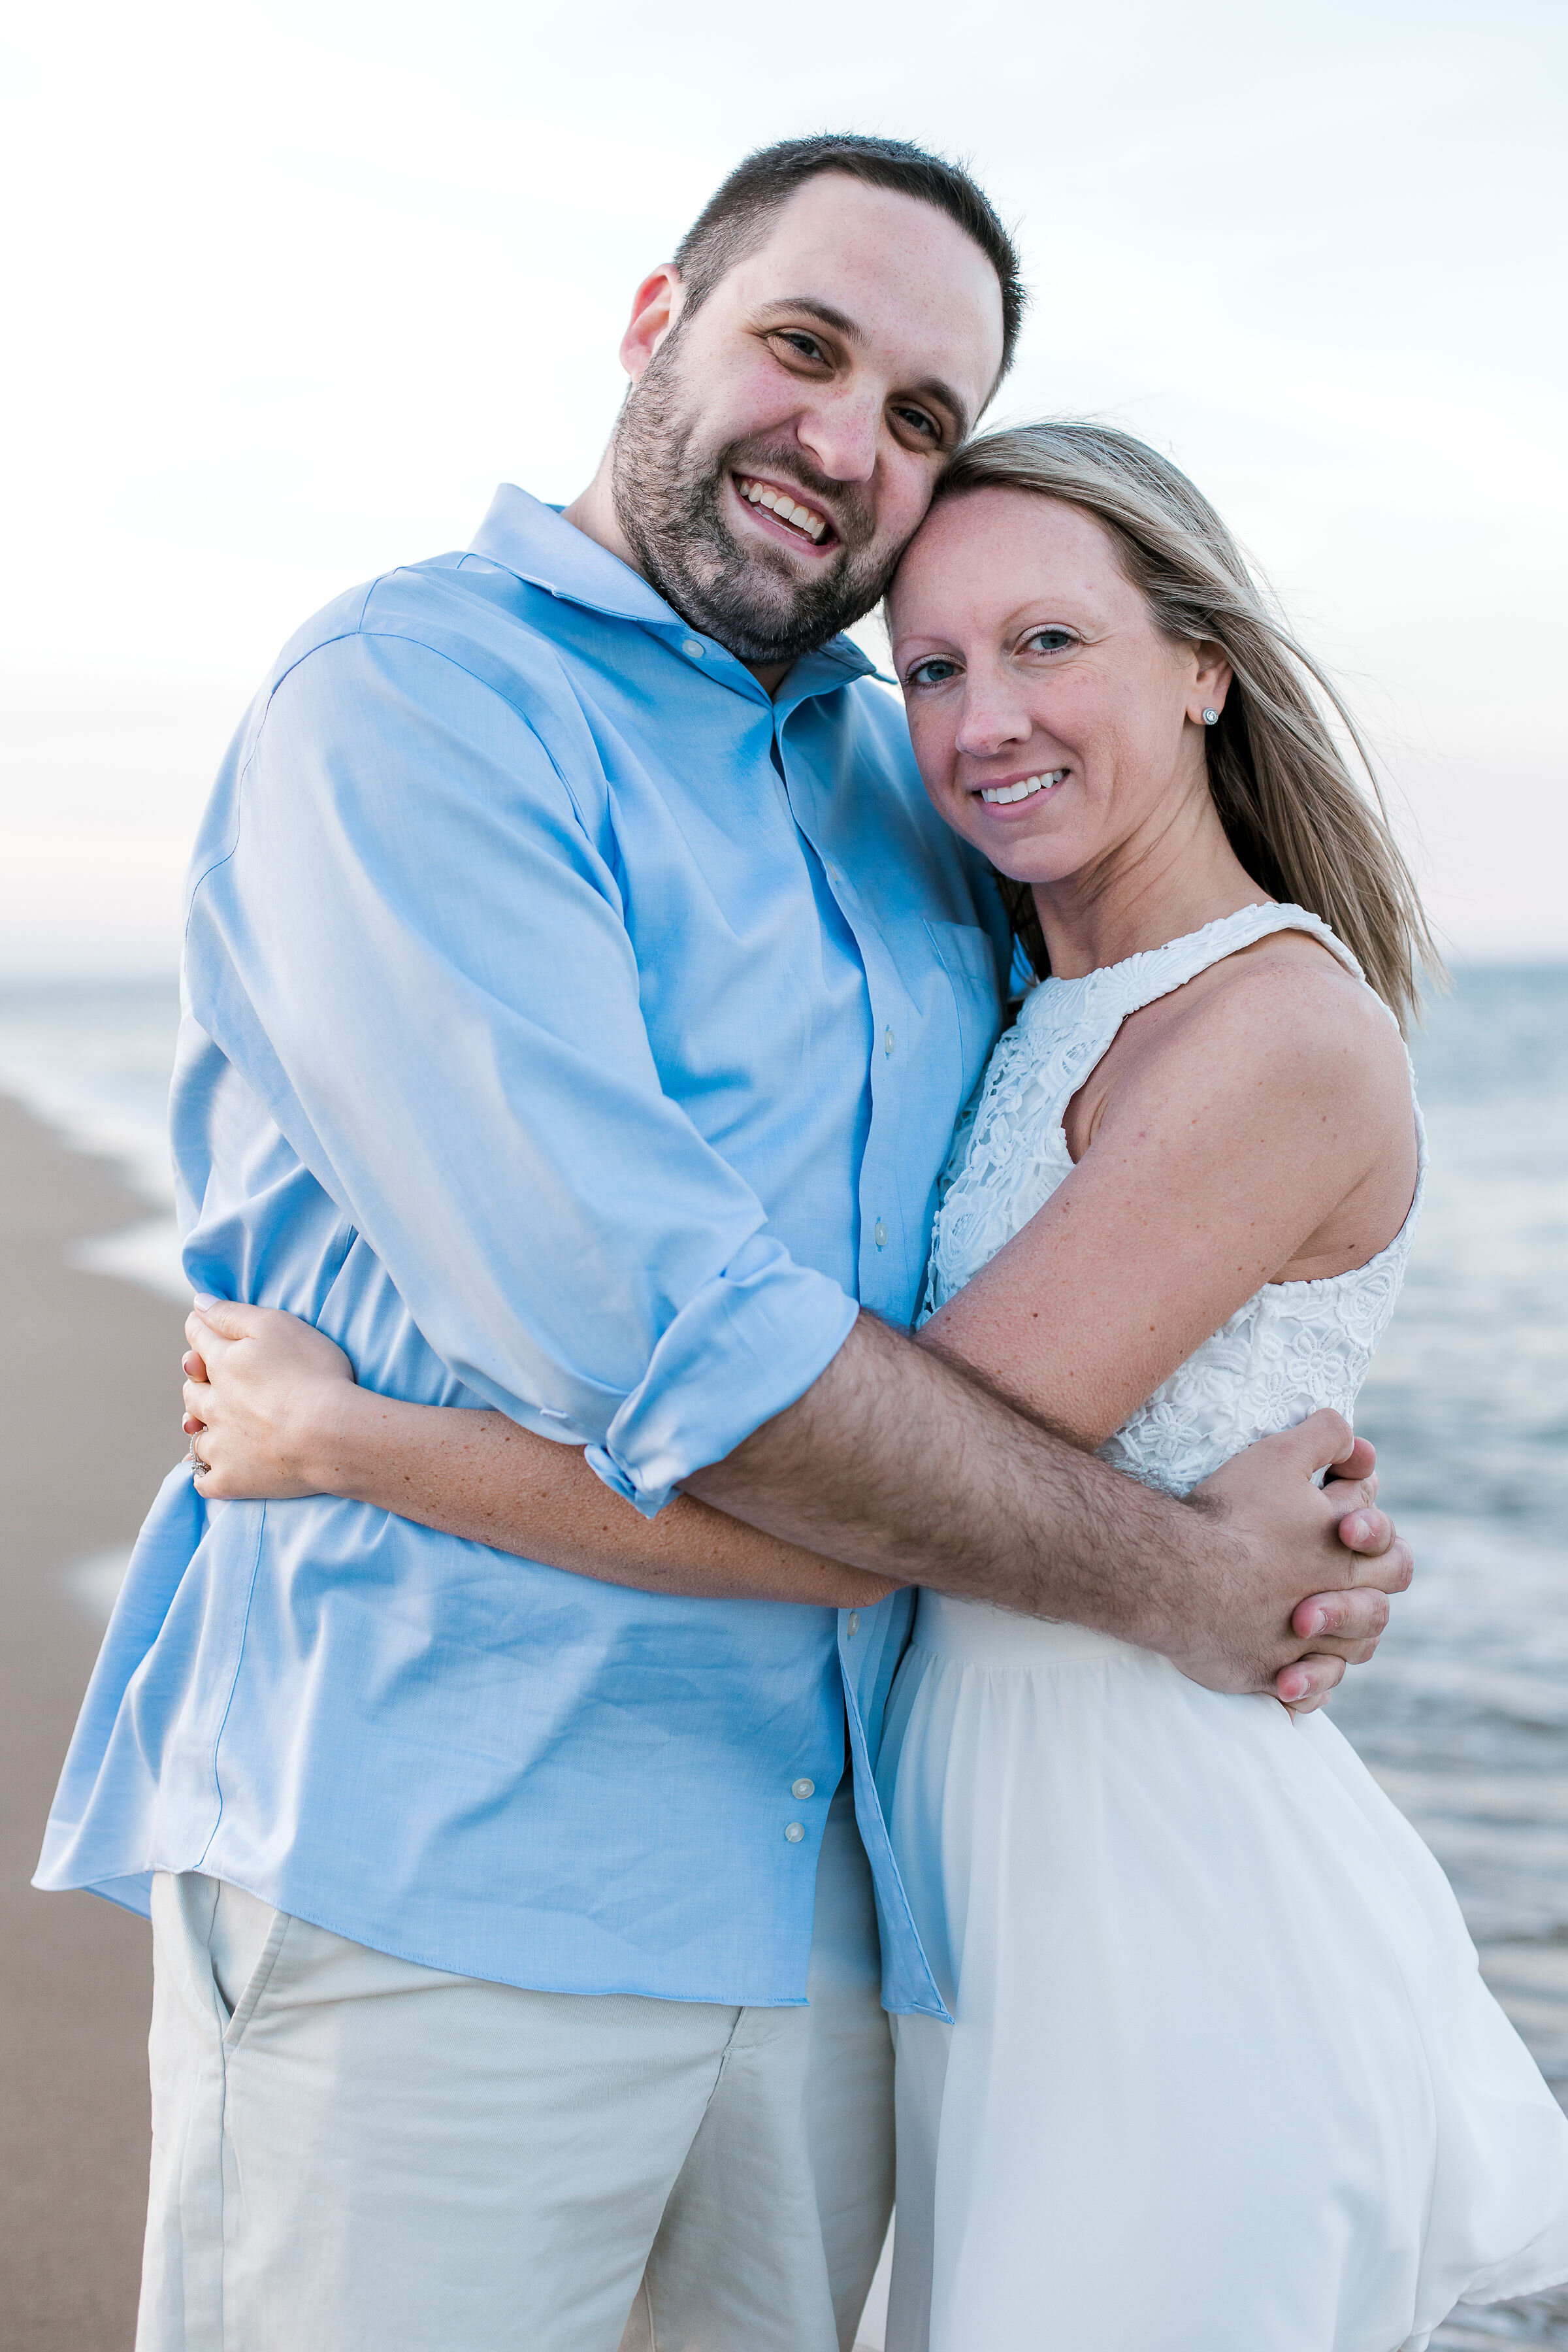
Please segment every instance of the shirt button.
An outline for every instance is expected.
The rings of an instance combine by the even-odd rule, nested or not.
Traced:
[[[848,1617],[847,1629],[847,1634],[851,1637],[855,1636],[859,1629],[859,1615],[858,1612],[851,1612]]]
[[[876,1246],[880,1250],[887,1246],[888,1237],[886,1227],[882,1221],[879,1219],[874,1225],[873,1235]]]
[[[700,660],[705,657],[705,646],[698,640],[689,637],[682,642],[681,650],[688,657]]]
[[[893,1030],[889,1026],[885,1029],[884,1041],[884,1052],[887,1056],[891,1056],[895,1047],[895,1039]]]
[[[802,1777],[792,1783],[791,1793],[796,1800],[803,1801],[810,1799],[816,1793],[816,1784],[811,1779]]]
[[[798,1843],[804,1841],[805,1834],[805,1825],[797,1822],[793,1822],[785,1825],[784,1833],[785,1840],[792,1843]]]

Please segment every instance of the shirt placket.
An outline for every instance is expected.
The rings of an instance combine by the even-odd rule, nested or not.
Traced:
[[[826,842],[817,820],[816,781],[805,761],[792,761],[784,736],[787,714],[775,721],[775,755],[795,823],[819,862],[836,902],[855,940],[866,982],[873,1024],[873,1044],[868,1081],[871,1107],[858,1182],[859,1218],[858,1296],[862,1304],[897,1322],[903,1320],[910,1279],[910,1251],[921,1244],[907,1233],[901,1186],[896,1181],[902,1105],[900,1040],[912,1033],[912,1007],[860,892]]]

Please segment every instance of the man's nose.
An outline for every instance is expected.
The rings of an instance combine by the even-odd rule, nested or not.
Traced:
[[[823,475],[834,480],[847,483],[869,481],[876,468],[881,424],[879,404],[864,394],[847,394],[810,409],[802,416],[797,429],[799,439]]]

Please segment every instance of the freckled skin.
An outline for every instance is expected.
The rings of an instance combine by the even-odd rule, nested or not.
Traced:
[[[1262,995],[1214,985],[1183,994],[1217,1008],[1181,1055],[1177,1036],[1158,1057],[1159,1082],[1086,1087],[1081,1164],[1044,1216],[1004,1253],[1003,1278],[968,1292],[976,1385],[865,1317],[808,1394],[706,1471],[653,1522],[611,1505],[582,1456],[490,1412],[428,1408],[362,1391],[330,1340],[276,1311],[228,1304],[190,1319],[185,1428],[202,1440],[205,1497],[339,1493],[570,1570],[651,1590],[856,1606],[910,1579],[1146,1641],[1215,1688],[1271,1688],[1289,1705],[1320,1705],[1350,1661],[1368,1657],[1410,1560],[1373,1504],[1370,1451],[1330,1414],[1246,1452],[1208,1483],[1216,1519],[1178,1510],[999,1408],[996,1390],[1018,1391],[1079,1440],[1107,1433],[1231,1309],[1213,1266],[1244,1235],[1242,1296],[1306,1239],[1321,1247],[1335,1194],[1321,1178],[1328,1148],[1273,1126],[1309,1176],[1258,1219],[1267,1177],[1226,1201],[1277,1047]],[[987,264],[931,208],[839,183],[802,192],[691,323],[690,448],[708,455],[740,561],[777,613],[845,553],[893,554],[921,518],[943,458],[990,396],[1000,358],[1000,297]],[[1217,703],[1226,681],[1202,651],[1147,643],[1100,549],[1079,534],[1075,583],[1024,576],[1039,541],[1039,502],[967,548],[951,543],[966,502],[938,513],[905,567],[900,612],[931,549],[948,548],[955,595],[940,624],[973,636],[1002,720],[970,710],[966,743],[915,713],[923,769],[940,808],[964,761],[1008,772],[1009,745],[1034,748],[1035,717],[1010,733],[1035,658],[1017,635],[996,646],[994,584],[1009,579],[1004,610],[1047,590],[1109,599],[1076,693],[1046,719],[1079,749],[1066,827],[1031,803],[991,853],[1037,883],[1058,971],[1088,970],[1258,897],[1203,813],[1201,737],[1182,697],[1194,684]],[[1368,1029],[1354,1086],[1312,1064],[1311,1039],[1341,1015],[1338,968],[1288,973],[1306,1032],[1282,1065],[1297,1118],[1342,1083],[1336,1114],[1371,1131],[1395,1097],[1362,1082],[1389,1041]],[[819,498],[844,534],[814,548],[755,511],[735,488],[742,462]],[[664,268],[639,289],[622,358],[639,382],[679,318],[679,280]],[[609,458],[566,518],[629,562]],[[854,332],[820,335],[802,292],[849,317]],[[1272,941],[1226,971],[1278,970],[1290,944]],[[957,802],[947,814],[974,839],[993,822]],[[770,691],[788,665],[742,653]],[[1308,1475],[1333,1461],[1345,1481],[1319,1494]],[[1378,1558],[1351,1583],[1342,1545]]]
[[[1395,1029],[1367,992],[1308,934],[1285,932],[1258,942],[1130,1018],[1068,1108],[1064,1127],[1076,1171],[1023,1231],[926,1327],[930,1341],[984,1367],[1058,1423],[1098,1444],[1264,1282],[1319,1278],[1361,1265],[1397,1233],[1415,1192],[1416,1150],[1405,1058]],[[1207,792],[1202,709],[1223,706],[1231,676],[1217,647],[1175,644],[1160,634],[1100,525],[1077,509],[1026,493],[986,489],[939,505],[904,559],[890,600],[894,653],[921,772],[934,806],[1006,874],[1032,884],[1055,973],[1072,978],[1185,934],[1266,897],[1232,853]],[[981,789],[1058,772],[1062,782],[1013,806],[986,804]]]

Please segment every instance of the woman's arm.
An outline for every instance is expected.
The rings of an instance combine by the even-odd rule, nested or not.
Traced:
[[[343,1352],[312,1327],[275,1310],[213,1301],[188,1319],[184,1425],[195,1440],[197,1489],[209,1500],[332,1494],[370,1504],[437,1529],[603,1580],[687,1596],[764,1598],[831,1607],[868,1606],[895,1588],[891,1582],[792,1547],[691,1497],[677,1497],[651,1522],[595,1476],[579,1448],[540,1438],[498,1412],[422,1406],[359,1388]]]
[[[1220,965],[1131,1019],[1070,1108],[1066,1126],[1076,1168],[1033,1218],[921,1330],[921,1341],[983,1372],[1028,1412],[1084,1445],[1099,1445],[1258,1288],[1270,1281],[1325,1276],[1363,1264],[1392,1239],[1406,1215],[1415,1182],[1416,1150],[1406,1063],[1398,1034],[1373,998],[1315,943],[1284,933]]]
[[[970,1366],[1027,1412],[1086,1448],[1100,1444],[1264,1281],[1362,1263],[1393,1237],[1414,1189],[1415,1147],[1403,1049],[1381,1010],[1323,951],[1285,937],[1224,965],[1131,1020],[1068,1114],[1076,1171],[1030,1222],[919,1335],[925,1344]],[[192,1318],[186,1424],[211,1471],[195,1482],[206,1498],[337,1493],[463,1537],[603,1580],[675,1592],[858,1606],[893,1588],[868,1571],[835,1564],[685,1496],[649,1522],[595,1478],[578,1450],[537,1437],[498,1413],[423,1407],[357,1389],[345,1357],[317,1330],[273,1310],[216,1304]]]

